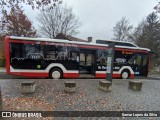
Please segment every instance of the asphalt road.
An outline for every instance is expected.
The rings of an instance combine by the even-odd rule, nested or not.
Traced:
[[[27,77],[17,76],[12,75],[8,75],[4,72],[6,71],[0,71],[0,79],[29,79]],[[160,74],[151,74],[149,75],[147,76],[149,77],[136,77],[136,79],[141,79],[154,80],[160,80]],[[33,79],[33,78],[29,78],[32,79]],[[35,79],[36,78],[34,78],[34,79]],[[45,79],[45,78],[44,77],[44,79]]]
[[[141,79],[143,83],[142,91],[133,91],[128,88],[128,80],[118,79],[114,79],[112,85],[112,92],[105,92],[98,89],[98,83],[99,79],[75,79],[76,83],[76,92],[72,94],[69,94],[64,91],[64,81],[69,80],[69,79],[56,80],[34,79],[29,80],[34,80],[36,85],[36,89],[34,93],[27,95],[21,94],[20,85],[23,80],[25,81],[25,79],[17,79],[13,80],[9,79],[5,80],[0,80],[0,83],[2,92],[2,96],[4,100],[4,106],[5,110],[13,110],[18,109],[19,111],[30,110],[42,110],[35,104],[39,103],[36,101],[42,101],[53,107],[52,110],[57,111],[159,111],[160,109],[160,93],[159,95],[160,89],[160,82],[157,80],[149,80]],[[113,118],[99,117],[85,118],[81,117],[77,118],[69,118],[62,117],[58,118],[55,118],[55,120],[112,120],[141,120],[138,118]],[[160,120],[160,117],[154,117],[146,118],[147,117],[140,119],[143,120]],[[27,107],[32,104],[32,107]],[[48,110],[45,107],[44,111]],[[27,100],[28,101],[24,101],[24,99]],[[16,118],[12,120],[17,120]],[[25,105],[25,107],[21,107]]]
[[[35,80],[36,86],[36,90],[33,94],[29,95],[25,95],[21,94],[20,89],[20,85],[23,80],[29,79],[20,76],[16,76],[8,75],[4,72],[0,70],[0,83],[2,91],[2,96],[5,101],[4,104],[5,109],[8,110],[19,108],[18,110],[26,110],[26,108],[20,105],[30,104],[35,98],[39,100],[44,101],[51,106],[54,105],[53,110],[58,111],[96,111],[153,111],[160,111],[160,93],[159,95],[160,89],[160,82],[157,80],[160,80],[160,75],[150,75],[146,78],[137,78],[143,82],[143,86],[141,91],[133,91],[128,88],[128,80],[118,79],[113,79],[112,91],[108,93],[98,90],[98,83],[99,79],[75,79],[77,87],[76,88],[76,92],[73,94],[68,94],[64,92],[64,82],[66,79],[59,80],[31,79],[29,80]],[[114,120],[121,120],[121,118],[102,118],[94,117],[90,120],[107,120],[105,119]],[[147,120],[159,120],[160,118],[150,117],[152,118],[141,118]],[[122,118],[122,120],[139,120],[139,118]],[[88,118],[72,118],[72,120],[88,120]],[[68,120],[68,118],[55,118],[55,120]],[[25,104],[19,104],[25,100],[22,99],[28,99],[28,103],[26,100]],[[30,110],[39,110],[38,108],[34,107]],[[19,102],[17,104],[15,100]],[[38,103],[36,102],[34,106]]]

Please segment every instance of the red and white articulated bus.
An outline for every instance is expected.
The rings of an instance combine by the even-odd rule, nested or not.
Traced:
[[[32,38],[24,37],[7,36],[5,39],[5,48],[6,64],[6,68],[7,74],[24,76],[29,77],[39,77],[37,78],[48,77],[53,79],[66,78],[79,78],[85,75],[91,76],[95,78],[105,78],[106,76],[107,51],[108,47],[108,43],[115,42],[115,52],[113,70],[113,78],[121,78],[125,79],[129,78],[133,78],[136,76],[147,76],[148,72],[149,60],[149,54],[150,50],[146,48],[141,48],[132,43],[124,42],[120,42],[110,41],[109,40],[107,44],[100,40],[97,40],[97,43],[89,43],[72,41],[57,39]]]

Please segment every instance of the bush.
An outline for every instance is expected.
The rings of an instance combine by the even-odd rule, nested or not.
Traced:
[[[6,62],[5,59],[0,59],[0,67],[5,67],[6,66]]]

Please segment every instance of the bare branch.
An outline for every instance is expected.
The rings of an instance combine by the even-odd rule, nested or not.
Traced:
[[[58,6],[54,6],[52,9],[48,8],[44,10],[41,10],[39,15],[38,15],[37,19],[40,23],[41,24],[40,28],[40,32],[44,35],[51,38],[55,38],[59,33],[61,33],[69,35],[74,35],[78,33],[77,29],[80,27],[80,23],[78,19],[73,13],[71,8],[69,8],[66,6],[60,5],[56,5]]]
[[[129,24],[129,20],[128,20],[124,17],[122,17],[122,19],[116,23],[115,27],[113,27],[114,37],[115,40],[122,41],[128,41],[128,37],[130,36],[131,31],[133,27],[133,26]]]
[[[50,7],[52,7],[58,4],[61,4],[62,2],[62,0],[8,0],[10,1],[5,0],[1,0],[0,3],[1,8],[4,8],[6,6],[10,7],[16,4],[23,3],[27,3],[25,4],[30,5],[34,10],[34,8],[38,9],[42,8],[43,10],[44,6],[46,6],[50,5]]]

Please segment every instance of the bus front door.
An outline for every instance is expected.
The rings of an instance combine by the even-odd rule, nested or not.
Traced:
[[[134,70],[135,76],[147,76],[148,72],[148,60],[149,60],[148,56],[149,58],[148,54],[136,54],[135,60],[134,63]]]

